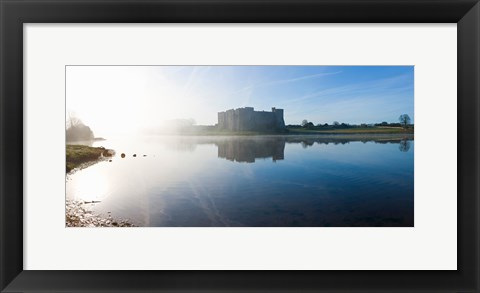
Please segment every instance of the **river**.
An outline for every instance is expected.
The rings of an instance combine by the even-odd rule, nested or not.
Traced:
[[[116,150],[116,154],[111,161],[103,161],[68,176],[66,183],[66,198],[87,201],[99,201],[91,206],[95,213],[126,219],[141,227],[213,227],[235,226],[258,227],[412,227],[414,223],[414,137],[378,135],[372,137],[335,135],[290,136],[225,136],[221,137],[189,136],[154,136],[130,138],[119,138],[94,142],[93,146],[102,146]],[[125,153],[125,158],[121,158],[121,153]]]

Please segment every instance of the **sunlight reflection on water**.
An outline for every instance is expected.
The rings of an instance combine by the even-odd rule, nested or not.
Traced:
[[[413,194],[414,140],[381,137],[375,141],[344,138],[327,139],[315,137],[272,137],[153,137],[99,141],[94,145],[115,149],[117,153],[112,162],[104,161],[70,175],[66,184],[67,197],[87,201],[102,201],[94,206],[94,211],[105,214],[110,211],[113,216],[130,219],[139,226],[330,226],[413,226]],[[120,158],[121,153],[127,154],[124,159]]]

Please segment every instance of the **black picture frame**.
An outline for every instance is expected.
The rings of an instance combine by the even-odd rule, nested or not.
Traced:
[[[261,291],[376,292],[479,292],[479,163],[479,149],[480,17],[480,5],[477,0],[315,0],[229,0],[141,0],[137,1],[81,0],[0,0],[1,35],[0,84],[0,171],[1,227],[0,292],[83,292],[124,291],[128,292],[177,291]],[[458,270],[454,271],[33,271],[23,270],[23,147],[23,23],[147,23],[151,22],[230,23],[237,22],[262,23],[457,23],[458,73],[458,138]]]

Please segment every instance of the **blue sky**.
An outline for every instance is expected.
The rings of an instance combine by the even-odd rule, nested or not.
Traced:
[[[73,66],[67,68],[67,111],[74,113],[86,123],[96,125],[98,129],[106,129],[114,127],[152,127],[166,120],[177,119],[193,119],[199,124],[209,125],[217,123],[217,112],[229,109],[249,106],[259,110],[269,111],[273,107],[284,109],[286,124],[300,124],[304,118],[316,124],[336,121],[350,124],[388,122],[397,122],[400,114],[408,114],[414,123],[414,66],[408,66]]]
[[[184,71],[177,71],[177,78],[187,84],[191,78],[202,84],[199,89],[207,91],[220,87],[225,95],[221,97],[225,109],[251,106],[258,110],[268,110],[273,106],[285,109],[285,119],[287,124],[298,124],[304,119],[317,123],[331,123],[335,121],[350,123],[397,122],[398,117],[402,114],[408,114],[413,120],[414,108],[414,66],[229,66],[218,67],[206,67],[184,68]]]

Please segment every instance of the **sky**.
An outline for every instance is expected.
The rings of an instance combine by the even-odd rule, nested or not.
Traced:
[[[352,124],[390,122],[398,122],[398,117],[402,114],[408,114],[414,123],[414,66],[409,66],[66,66],[66,117],[73,114],[93,129],[96,136],[133,132],[159,127],[167,121],[175,119],[194,119],[197,125],[214,125],[217,121],[217,112],[248,106],[258,111],[270,111],[272,107],[284,109],[285,124],[299,124],[305,119],[316,124],[331,124],[335,121]]]

